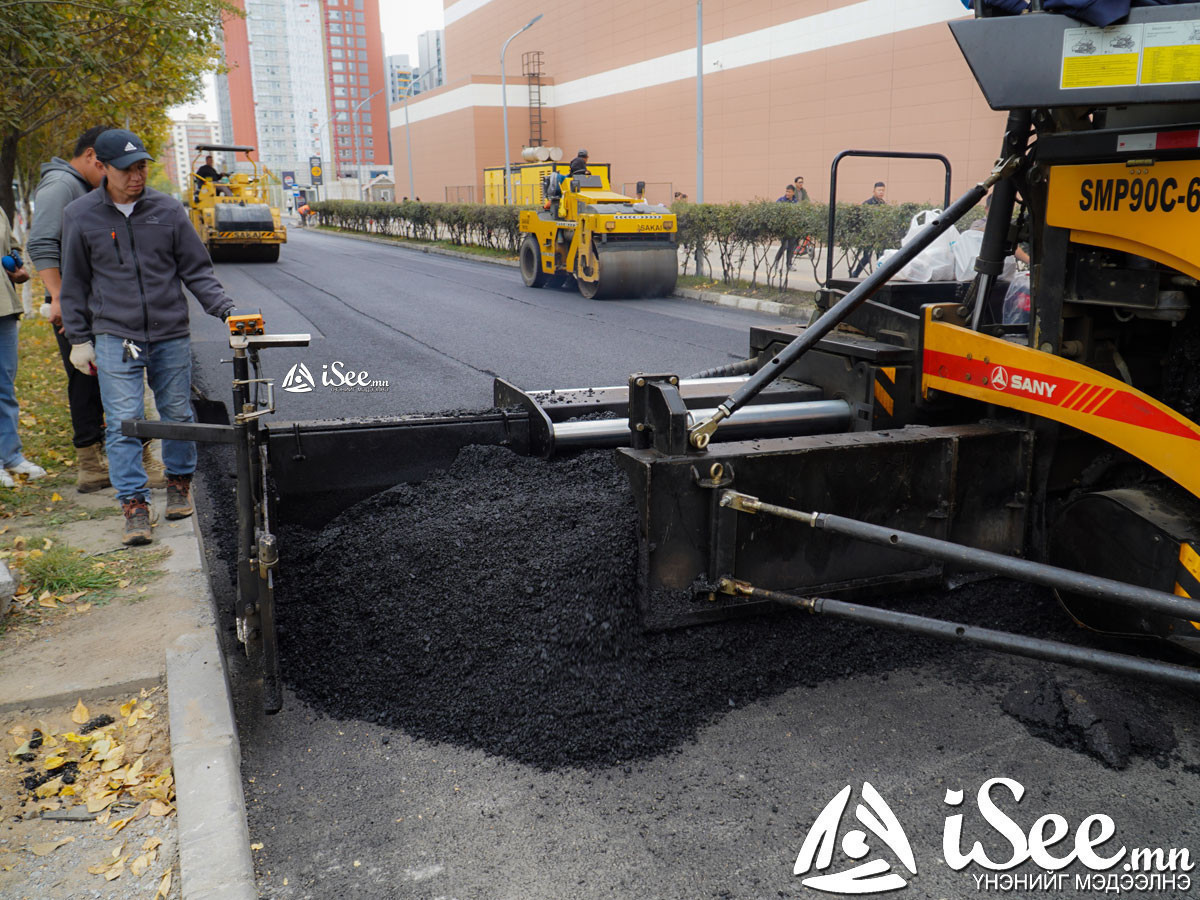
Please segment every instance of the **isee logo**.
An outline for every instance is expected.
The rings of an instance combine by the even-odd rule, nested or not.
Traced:
[[[315,382],[308,368],[302,363],[297,363],[289,369],[282,383],[282,390],[293,393],[302,393],[311,392],[314,388]]]
[[[389,380],[373,379],[366,370],[357,371],[348,369],[342,361],[336,359],[333,363],[321,365],[320,384],[336,392],[360,391],[365,392],[387,392],[390,386]],[[318,383],[304,363],[296,363],[289,369],[282,383],[283,390],[292,393],[305,393],[313,391]]]
[[[1054,812],[1043,814],[1026,827],[1000,807],[1006,801],[1017,807],[1026,793],[1022,784],[1010,778],[998,777],[984,781],[975,795],[975,805],[984,823],[994,833],[988,843],[999,852],[998,859],[988,855],[981,842],[964,835],[964,814],[956,811],[945,818],[942,842],[942,855],[950,870],[982,869],[982,874],[971,874],[977,890],[988,888],[1011,892],[1024,887],[1063,890],[1071,876],[1063,870],[1075,864],[1075,889],[1135,890],[1190,889],[1194,864],[1187,848],[1129,848],[1116,840],[1117,829],[1113,818],[1100,812],[1086,816],[1074,829],[1065,817]],[[841,850],[850,861],[864,860],[871,852],[867,831],[880,840],[912,875],[917,875],[916,863],[906,835],[892,811],[871,784],[864,782],[855,816],[866,829],[850,829],[841,839]],[[805,886],[835,894],[868,894],[905,888],[908,881],[883,858],[874,858],[839,872],[812,875],[802,880]],[[830,867],[842,820],[852,789],[848,784],[820,813],[804,841],[794,867],[794,875],[805,875],[815,868],[819,873]],[[964,808],[965,791],[946,790],[942,803],[958,811]],[[1011,871],[1030,863],[1037,870],[1014,875]]]
[[[833,893],[848,894],[867,894],[899,889],[907,885],[905,878],[891,870],[888,860],[876,858],[839,872],[811,876],[802,880],[805,886]],[[851,794],[851,786],[847,785],[826,806],[814,823],[801,848],[794,867],[794,875],[804,875],[815,867],[819,872],[830,866],[840,824]],[[863,782],[862,793],[863,803],[856,805],[855,816],[862,825],[889,848],[912,875],[917,874],[916,864],[909,841],[892,810],[870,783]],[[841,849],[850,860],[860,860],[872,851],[865,832],[859,828],[846,832],[841,842]]]

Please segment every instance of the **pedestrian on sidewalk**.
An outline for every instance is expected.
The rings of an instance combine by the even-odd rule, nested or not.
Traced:
[[[152,159],[139,137],[127,130],[105,130],[95,141],[95,155],[105,166],[100,188],[69,204],[64,211],[61,304],[65,333],[72,346],[70,360],[81,372],[98,371],[105,418],[110,476],[125,517],[124,544],[146,544],[152,540],[148,485],[139,439],[122,435],[122,420],[144,418],[144,379],[148,379],[162,422],[191,423],[191,360],[188,308],[181,286],[186,286],[209,314],[225,319],[235,305],[216,278],[208,255],[180,201],[146,186],[148,162]],[[198,458],[194,441],[163,440],[163,456],[167,471],[167,519],[183,519],[194,512],[189,489]]]
[[[771,266],[778,267],[781,259],[786,256],[786,264],[789,271],[792,267],[794,251],[799,240],[798,236],[785,236]],[[792,183],[785,187],[785,194],[777,199],[777,203],[795,204],[799,202],[796,189]]]
[[[69,203],[99,186],[104,166],[95,158],[94,141],[109,126],[93,126],[78,136],[70,162],[55,156],[41,167],[41,178],[33,196],[35,212],[27,244],[30,258],[43,282],[48,309],[43,308],[57,342],[67,379],[67,392],[78,468],[76,489],[83,494],[110,487],[107,464],[103,455],[104,419],[98,379],[93,375],[84,374],[70,363],[71,347],[63,332],[60,300],[61,278],[61,243],[63,211]],[[146,446],[144,450],[144,461],[151,476],[151,487],[164,487],[165,472]]]
[[[857,249],[857,261],[849,273],[849,277],[854,278],[859,277],[868,266],[873,262],[874,250],[869,247],[861,247]],[[885,198],[886,184],[880,180],[874,184],[872,196],[863,202],[862,206],[887,205]]]
[[[15,486],[14,475],[24,475],[31,480],[43,477],[47,474],[42,467],[26,459],[18,432],[19,408],[15,392],[15,381],[18,363],[18,323],[24,307],[15,286],[29,281],[30,276],[23,264],[23,259],[8,217],[0,208],[0,253],[4,258],[4,277],[0,277],[0,465],[0,485],[10,488]]]
[[[796,193],[797,202],[804,203],[810,202],[809,195],[804,186],[804,176],[796,176],[793,183]]]

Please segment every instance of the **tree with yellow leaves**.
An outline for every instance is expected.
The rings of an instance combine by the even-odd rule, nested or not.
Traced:
[[[201,88],[203,73],[219,68],[221,57],[218,41],[223,16],[243,14],[224,0],[0,0],[0,173],[0,206],[11,218],[14,208],[13,180],[33,184],[40,164],[54,155],[65,155],[79,133],[92,125],[109,123],[139,132],[152,150],[161,148],[166,135],[166,109],[194,98]]]

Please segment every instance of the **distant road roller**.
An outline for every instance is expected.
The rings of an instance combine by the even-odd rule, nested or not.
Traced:
[[[217,182],[198,173],[193,175],[194,185],[187,204],[192,223],[214,262],[275,262],[279,259],[280,247],[287,239],[286,229],[281,221],[279,208],[271,206],[268,189],[269,172],[252,157],[255,148],[241,145],[200,144],[196,146],[197,158],[203,153],[232,152],[245,154],[253,169],[251,173],[238,172],[229,176],[227,182]]]
[[[605,167],[600,173],[564,178],[556,170],[547,175],[543,187],[545,210],[524,210],[520,216],[520,229],[524,236],[520,248],[520,268],[525,284],[531,287],[560,286],[573,276],[581,294],[589,299],[656,297],[673,293],[678,275],[676,216],[666,207],[612,192]]]

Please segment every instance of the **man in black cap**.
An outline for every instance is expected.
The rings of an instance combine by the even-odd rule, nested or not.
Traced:
[[[577,175],[585,175],[589,174],[588,167],[588,151],[585,149],[580,149],[574,159],[572,159],[569,165],[569,177],[573,177]]]
[[[190,392],[191,360],[187,301],[181,288],[185,284],[208,313],[225,319],[234,306],[214,274],[209,256],[178,200],[146,186],[149,155],[140,139],[130,131],[115,129],[103,132],[95,141],[95,155],[105,166],[100,188],[68,204],[63,214],[61,307],[64,331],[72,346],[70,360],[80,371],[98,373],[106,423],[106,441],[110,477],[125,515],[124,543],[131,545],[151,542],[149,491],[140,440],[122,435],[122,420],[144,418],[144,377],[148,379],[162,421],[191,423]],[[162,454],[167,471],[167,519],[191,516],[190,484],[197,457],[194,441],[163,440]]]

